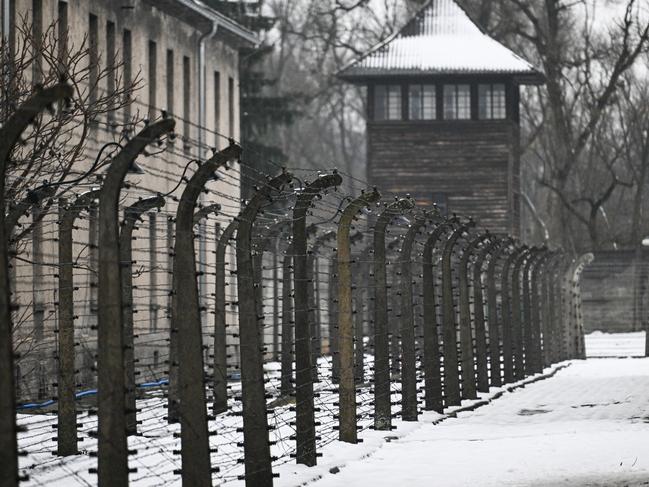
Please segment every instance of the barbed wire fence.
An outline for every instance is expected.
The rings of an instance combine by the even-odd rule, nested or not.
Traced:
[[[243,482],[248,486],[272,486],[276,467],[289,461],[314,466],[323,446],[336,440],[357,443],[359,430],[393,430],[393,418],[415,422],[423,410],[442,412],[490,390],[539,373],[552,364],[585,356],[578,279],[591,254],[575,258],[559,250],[522,246],[506,235],[491,234],[466,217],[442,214],[435,208],[421,208],[407,195],[390,195],[334,168],[318,171],[274,165],[276,175],[254,172],[255,155],[231,139],[218,151],[191,137],[191,130],[207,130],[181,118],[166,116],[138,127],[139,133],[106,154],[99,171],[84,174],[60,192],[46,183],[32,190],[25,202],[3,201],[0,318],[0,389],[0,477],[6,485],[64,483],[71,485],[178,484],[197,486]],[[2,129],[0,141],[0,181],[24,130],[44,110],[71,95],[65,83],[38,91]],[[257,186],[251,200],[241,202],[238,191],[243,181]],[[341,190],[346,178],[366,190],[352,195]],[[183,126],[182,145],[175,141],[175,120]],[[30,229],[20,240],[14,238],[21,228]]]

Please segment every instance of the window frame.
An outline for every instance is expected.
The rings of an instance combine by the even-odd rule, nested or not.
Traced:
[[[445,82],[442,86],[442,91],[443,107],[442,105],[443,120],[452,121],[460,121],[473,120],[471,107],[473,99],[472,94],[472,83],[468,82]],[[447,109],[447,88],[453,88],[453,116],[448,116],[449,111]],[[462,97],[459,96],[461,87],[466,87],[466,93],[468,93],[468,105],[460,107],[460,101]],[[460,116],[460,109],[466,110],[467,116]]]
[[[373,121],[384,122],[404,121],[404,91],[402,83],[379,83],[374,85],[373,90],[373,98],[372,102],[373,116]],[[385,92],[381,118],[378,118],[379,99],[378,94],[379,88]],[[394,100],[398,100],[398,104],[391,107],[390,103]],[[398,116],[391,116],[398,113]]]
[[[508,116],[507,109],[507,85],[503,82],[482,82],[477,84],[478,100],[478,120],[506,120]],[[502,87],[502,104],[497,107],[494,105],[495,99],[495,86]],[[484,98],[481,89],[486,87],[486,101],[484,117],[482,111],[482,101]],[[495,116],[496,107],[499,111],[499,116]]]
[[[408,83],[406,91],[408,114],[407,121],[429,121],[438,120],[438,83],[424,82],[419,83]],[[413,116],[413,92],[412,87],[419,87],[420,93],[419,114],[416,119]],[[426,87],[432,87],[432,106],[430,106],[430,116],[426,116],[426,105],[425,101]]]

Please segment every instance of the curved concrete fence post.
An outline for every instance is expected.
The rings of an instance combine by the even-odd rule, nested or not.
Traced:
[[[472,323],[470,297],[469,262],[479,247],[483,245],[490,237],[489,233],[484,233],[477,236],[468,241],[462,248],[462,253],[459,264],[459,295],[460,339],[460,363],[462,383],[462,399],[477,399],[476,365],[474,347],[474,336],[472,332]]]
[[[128,453],[126,435],[126,412],[122,286],[120,254],[118,205],[124,178],[135,160],[151,142],[173,131],[176,123],[171,119],[164,119],[147,126],[124,146],[111,161],[106,172],[99,197],[98,302],[98,358],[97,362],[98,378],[98,470],[100,486],[126,486],[128,482]]]
[[[437,312],[438,305],[437,300],[437,288],[436,269],[440,266],[433,264],[433,253],[437,244],[442,241],[443,235],[452,230],[454,225],[459,221],[455,218],[438,224],[430,234],[424,246],[422,277],[423,281],[424,321],[423,331],[424,337],[424,352],[425,410],[431,410],[442,413],[444,408],[444,403],[442,393],[441,368],[442,368],[440,349],[439,332],[440,325]]]
[[[227,247],[233,245],[233,237],[237,230],[239,222],[238,218],[234,218],[225,228],[219,237],[216,250],[215,281],[215,314],[214,337],[213,398],[213,414],[218,414],[227,411],[227,325],[226,292],[227,283],[226,276],[226,255]]]
[[[373,234],[374,246],[373,266],[374,276],[374,352],[374,429],[391,431],[392,427],[390,378],[390,357],[388,327],[388,304],[386,266],[386,244],[385,237],[387,227],[394,218],[407,212],[414,208],[414,201],[408,197],[399,199],[385,206],[376,221]]]
[[[132,243],[133,233],[136,223],[141,218],[142,214],[155,208],[162,208],[166,202],[162,196],[141,199],[124,210],[124,217],[120,234],[120,258],[122,265],[122,295],[124,343],[126,395],[126,426],[128,435],[135,435],[137,431],[135,367],[133,307],[133,286]]]
[[[413,286],[412,263],[412,250],[417,236],[430,218],[435,214],[425,211],[415,215],[404,238],[400,254],[400,267],[401,271],[400,282],[401,306],[400,316],[401,354],[401,389],[402,421],[416,421],[418,417],[417,390],[416,351],[415,340],[415,327],[413,311]]]
[[[240,212],[236,243],[237,270],[238,276],[239,323],[243,417],[245,479],[247,487],[272,487],[273,477],[270,450],[263,365],[263,353],[259,330],[260,326],[255,302],[258,296],[255,287],[252,241],[252,228],[262,204],[272,201],[272,193],[279,192],[293,180],[291,173],[283,172],[255,191],[247,206]]]
[[[312,207],[313,200],[329,189],[339,186],[342,182],[342,177],[335,171],[331,174],[320,175],[316,180],[304,187],[298,195],[293,213],[293,252],[295,319],[296,397],[296,438],[297,442],[296,455],[297,462],[311,467],[316,464],[315,424],[311,348],[311,326],[309,322],[308,301],[307,239],[306,224],[307,211]]]
[[[75,341],[74,318],[74,281],[73,232],[75,220],[82,211],[90,207],[96,200],[99,194],[99,190],[92,190],[77,196],[73,202],[68,204],[64,197],[59,200],[59,229],[58,238],[59,280],[58,284],[59,296],[58,323],[58,384],[57,389],[58,403],[57,418],[58,422],[57,433],[57,453],[61,456],[78,454],[77,433],[77,417],[75,399],[76,388],[75,371],[75,354],[74,345]]]
[[[457,241],[466,234],[471,227],[475,226],[474,222],[470,221],[458,226],[450,235],[445,243],[442,258],[442,312],[443,324],[442,329],[443,345],[445,402],[446,406],[460,405],[461,401],[458,343],[458,327],[455,301],[453,292],[452,255]]]
[[[181,427],[181,452],[182,466],[181,473],[183,485],[200,487],[210,485],[212,470],[210,460],[203,354],[202,329],[194,238],[195,207],[199,197],[205,186],[217,170],[226,166],[228,162],[237,161],[241,153],[241,148],[232,142],[227,148],[214,154],[211,158],[201,164],[188,181],[181,196],[176,213],[176,237],[174,249],[173,274],[172,325],[170,351],[177,354],[170,353],[172,371],[177,360],[177,384],[172,384],[170,376],[170,389],[176,388],[178,413]]]
[[[500,387],[503,383],[503,356],[505,348],[505,330],[502,317],[504,313],[506,297],[508,290],[503,279],[508,272],[504,268],[509,259],[503,263],[503,269],[501,277],[501,284],[500,301],[501,305],[499,318],[498,297],[498,287],[496,275],[496,268],[501,259],[506,256],[511,249],[514,241],[510,239],[502,239],[497,243],[498,247],[491,255],[487,268],[486,282],[487,286],[487,318],[489,338],[489,360],[490,386]],[[508,332],[508,344],[510,344],[510,338]]]
[[[487,325],[485,315],[485,300],[483,286],[487,283],[483,282],[484,271],[483,267],[486,260],[497,249],[500,244],[500,240],[494,236],[489,236],[489,240],[484,242],[484,244],[476,255],[476,259],[473,265],[472,286],[473,292],[473,315],[475,339],[475,343],[476,385],[479,392],[489,392],[489,362],[487,342]],[[498,335],[497,330],[495,335],[497,340]]]
[[[0,396],[0,477],[7,487],[17,487],[19,480],[17,450],[14,369],[13,358],[12,325],[10,296],[8,240],[10,235],[7,231],[5,218],[6,210],[4,197],[5,193],[6,172],[14,147],[18,144],[23,133],[39,114],[59,101],[71,98],[73,93],[72,87],[64,83],[45,89],[39,89],[5,122],[0,130],[0,192],[3,196],[0,201],[0,390],[4,392]]]
[[[524,302],[523,287],[521,284],[521,276],[525,263],[529,260],[534,250],[528,248],[520,254],[512,267],[512,274],[511,281],[512,285],[511,298],[511,313],[512,317],[511,322],[513,352],[514,376],[515,380],[520,380],[525,377],[524,358],[525,322],[527,321],[524,313],[528,309]]]
[[[379,201],[381,195],[374,190],[362,194],[347,205],[343,211],[339,221],[337,233],[338,298],[338,324],[340,367],[339,398],[339,440],[349,443],[357,443],[357,422],[356,395],[354,371],[354,335],[352,290],[350,229],[352,221],[361,210]]]

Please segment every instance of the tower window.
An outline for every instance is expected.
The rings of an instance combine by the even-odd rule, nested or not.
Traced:
[[[402,100],[401,85],[376,85],[374,92],[374,119],[378,121],[385,120],[402,120]]]
[[[478,88],[479,108],[479,119],[506,119],[506,103],[505,84],[480,84]]]
[[[431,84],[418,85],[409,85],[409,118],[412,120],[432,120],[436,118],[436,86]]]
[[[444,85],[444,119],[451,120],[465,120],[471,118],[471,104],[470,85],[466,84],[459,84],[457,85]]]

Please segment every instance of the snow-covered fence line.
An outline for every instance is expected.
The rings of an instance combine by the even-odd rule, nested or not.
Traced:
[[[234,141],[208,157],[200,144],[197,158],[173,148],[174,120],[166,116],[145,124],[133,137],[102,147],[91,169],[59,185],[45,183],[21,202],[3,201],[0,319],[0,387],[0,477],[8,486],[28,481],[111,485],[183,483],[189,487],[243,481],[249,486],[272,486],[273,466],[294,456],[299,464],[315,466],[322,445],[336,439],[355,444],[359,427],[390,431],[394,416],[415,422],[421,410],[442,411],[482,392],[538,373],[554,362],[585,357],[578,277],[591,255],[575,258],[560,251],[522,245],[507,236],[491,234],[469,218],[441,214],[437,208],[424,208],[406,194],[381,201],[380,187],[350,195],[341,190],[344,172],[279,168],[273,176],[256,173],[256,191],[248,202],[231,196],[241,181],[240,164],[254,168],[255,157]],[[43,109],[68,96],[65,83],[37,93],[0,132],[0,169],[18,163],[19,139]],[[33,225],[19,241],[13,231],[21,222]],[[163,179],[165,191],[154,190],[148,177]],[[55,425],[53,446],[41,442]],[[46,451],[60,459],[54,464],[43,460]],[[156,215],[163,214],[165,225],[158,225]],[[115,149],[102,158],[106,146]],[[21,449],[28,457],[18,462]]]

